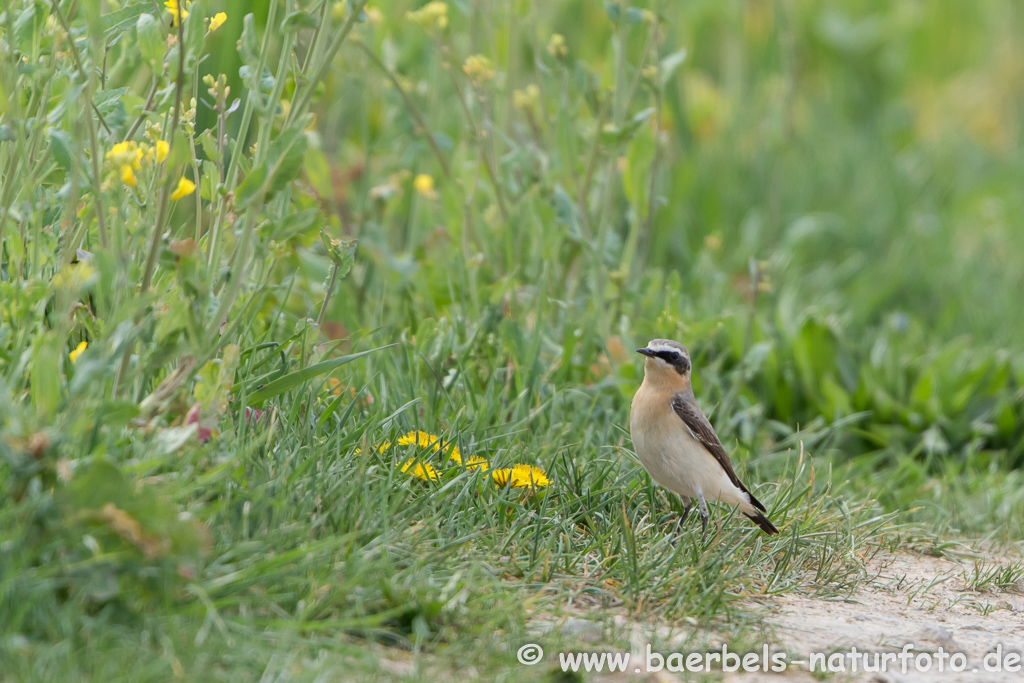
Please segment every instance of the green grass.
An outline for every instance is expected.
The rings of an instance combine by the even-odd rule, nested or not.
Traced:
[[[1024,284],[1024,191],[1019,112],[1022,14],[1013,5],[817,3],[451,3],[447,26],[406,16],[413,3],[361,4],[194,2],[181,28],[150,3],[16,2],[0,11],[0,555],[0,663],[10,680],[246,680],[536,678],[514,658],[519,644],[537,641],[550,653],[581,641],[546,627],[571,614],[601,623],[605,644],[629,646],[615,616],[684,629],[695,648],[726,637],[732,649],[760,646],[766,631],[750,598],[796,592],[826,598],[849,596],[866,577],[863,566],[879,551],[1018,553],[1024,533],[1024,361],[1017,296]],[[700,545],[696,519],[675,535],[679,504],[645,476],[631,450],[627,409],[642,368],[632,350],[654,336],[680,339],[693,354],[696,395],[781,534],[769,539],[732,510],[715,506],[707,545]],[[963,579],[976,590],[1008,590],[1020,584],[1020,562],[979,563]],[[492,471],[519,463],[544,468],[551,483],[536,491],[495,485]],[[442,437],[445,448],[380,447],[415,429]],[[444,462],[450,445],[489,464],[489,472]],[[107,154],[124,139],[148,146],[141,159]],[[439,474],[424,481],[401,469],[414,456]],[[203,19],[224,10],[228,22],[206,36]],[[166,160],[151,156],[157,139],[170,143]],[[183,173],[197,189],[177,198]],[[488,56],[495,77],[470,60]]]

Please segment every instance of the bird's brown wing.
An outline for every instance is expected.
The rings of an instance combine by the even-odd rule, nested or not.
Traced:
[[[731,482],[741,490],[750,495],[751,504],[764,512],[764,507],[748,490],[738,478],[734,471],[729,458],[721,442],[712,426],[692,397],[679,392],[672,397],[672,408],[681,419],[693,437],[701,443],[718,462],[725,471]]]

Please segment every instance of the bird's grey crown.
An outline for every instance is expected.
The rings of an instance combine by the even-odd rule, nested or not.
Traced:
[[[675,351],[680,353],[685,357],[690,358],[687,349],[680,343],[672,340],[662,339],[654,339],[648,342],[647,348],[653,351]]]

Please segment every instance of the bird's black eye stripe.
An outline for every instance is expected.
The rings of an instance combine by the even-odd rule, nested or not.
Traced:
[[[688,358],[681,353],[671,350],[660,350],[655,353],[655,355],[673,366],[679,374],[683,374],[690,369],[690,362]]]

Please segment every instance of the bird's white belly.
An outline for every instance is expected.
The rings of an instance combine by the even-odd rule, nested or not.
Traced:
[[[734,485],[720,464],[705,448],[683,428],[667,431],[656,429],[631,429],[635,451],[641,463],[656,483],[688,498],[696,498],[699,491],[709,501],[717,500],[730,505],[740,504],[742,509],[751,508],[748,495]]]

